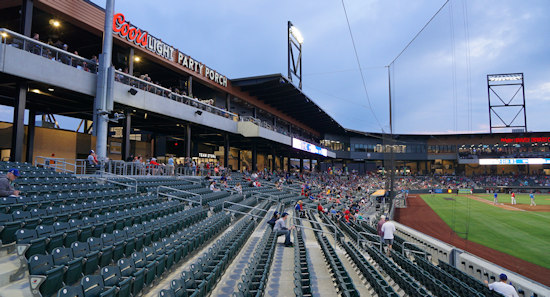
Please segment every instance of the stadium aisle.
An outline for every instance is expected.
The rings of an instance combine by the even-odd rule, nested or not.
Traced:
[[[267,284],[266,296],[293,296],[294,282],[294,248],[285,248],[283,243],[284,241],[284,236],[280,236],[275,249],[275,256]]]
[[[324,261],[324,258],[322,254],[321,249],[316,239],[313,231],[308,229],[304,229],[304,239],[310,260],[310,274],[314,296],[337,296],[338,294],[335,287],[328,267]],[[306,227],[312,228],[309,222],[304,220],[303,223]]]
[[[226,271],[221,278],[212,291],[211,296],[231,296],[232,293],[238,291],[238,284],[241,280],[241,276],[248,263],[249,259],[252,255],[259,241],[268,227],[268,223],[265,223],[266,219],[264,219],[253,232],[239,253],[228,267]],[[270,218],[275,210],[275,207],[271,207],[268,212],[265,218]]]
[[[152,288],[145,294],[141,297],[158,297],[161,290],[170,288],[170,284],[173,279],[180,278],[183,271],[190,269],[191,264],[195,263],[198,259],[201,256],[220,238],[227,233],[231,231],[238,222],[244,218],[244,216],[236,221],[232,222],[231,226],[225,230],[216,237],[212,239],[205,247],[196,253],[190,258],[186,259],[180,266],[176,268],[169,274],[165,275],[161,281]]]

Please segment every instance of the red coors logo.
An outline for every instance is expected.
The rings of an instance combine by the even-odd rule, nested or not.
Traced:
[[[113,18],[113,31],[118,34],[122,37],[126,38],[128,41],[133,42],[137,45],[143,47],[147,47],[148,33],[145,31],[141,31],[140,29],[130,25],[129,23],[125,21],[125,16],[121,13],[116,13]]]

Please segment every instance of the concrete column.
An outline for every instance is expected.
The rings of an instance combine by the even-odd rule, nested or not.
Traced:
[[[252,150],[252,172],[257,171],[257,147],[256,143],[253,143]]]
[[[186,157],[190,158],[191,156],[191,126],[188,124],[186,127],[186,135],[185,139],[186,151]]]
[[[228,168],[229,155],[230,151],[229,135],[227,132],[224,136],[224,167],[227,168]]]
[[[240,173],[241,171],[241,150],[238,150],[237,161],[237,167],[238,167],[237,169]]]
[[[35,122],[36,112],[33,110],[29,110],[29,116],[27,132],[27,145],[26,158],[26,162],[33,163],[33,152],[34,146],[35,126]]]
[[[303,173],[304,166],[304,162],[303,158],[300,158],[299,169],[300,173]]]
[[[23,153],[24,135],[24,116],[28,86],[26,81],[16,82],[16,91],[14,111],[13,118],[12,139],[11,148],[10,160],[16,162],[22,162]]]
[[[31,37],[32,20],[33,12],[33,1],[31,0],[23,0],[22,2],[21,11],[20,32],[22,34],[26,36]]]
[[[313,161],[310,157],[309,162],[310,171],[313,172],[313,162],[311,161]]]
[[[284,156],[280,156],[280,165],[279,163],[281,171],[284,171]]]
[[[128,69],[128,73],[129,75],[133,75],[134,71],[134,48],[130,48],[129,55]]]
[[[131,125],[131,114],[130,112],[126,112],[124,122],[123,131],[122,152],[122,159],[125,160],[130,157],[131,141],[130,143]]]
[[[226,104],[225,104],[227,111],[230,111],[231,103],[231,96],[232,95],[228,94],[226,96]]]
[[[291,157],[289,157],[291,156],[287,157],[287,171],[289,171],[290,173],[291,169]]]
[[[253,107],[252,113],[254,118],[257,118],[257,108],[255,107]]]
[[[193,77],[191,76],[189,76],[188,83],[188,95],[191,97],[193,97],[192,87],[193,81]]]

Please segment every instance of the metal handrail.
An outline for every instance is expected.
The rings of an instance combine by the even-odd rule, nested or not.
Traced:
[[[27,51],[27,43],[30,43],[34,45],[38,45],[40,48],[39,56],[44,56],[44,48],[56,53],[55,60],[59,62],[59,52],[70,59],[70,65],[72,65],[73,60],[84,62],[94,67],[96,69],[90,69],[90,72],[95,73],[97,72],[98,63],[92,60],[87,59],[64,50],[47,44],[43,42],[4,28],[0,28],[0,43],[4,44],[8,44],[8,39],[15,37],[23,41],[21,49]],[[16,42],[11,44],[17,44]]]
[[[51,168],[57,171],[58,170],[61,172],[76,173],[77,166],[75,163],[71,163],[67,162],[65,158],[46,157],[40,156],[36,156],[34,160],[34,166],[43,165],[41,166]],[[67,169],[67,166],[71,167],[72,165],[73,170]],[[41,158],[43,161],[43,163],[38,162]],[[63,166],[58,166],[61,164]],[[52,161],[54,162],[49,162]]]
[[[181,197],[164,193],[157,193],[157,199],[159,195],[160,195],[176,199],[189,202],[190,203],[192,203],[202,205],[202,200],[201,202],[194,200]]]
[[[125,184],[120,182],[116,182],[111,180],[108,180],[108,178],[102,178],[105,180],[109,182],[135,188],[135,191],[137,194],[138,190],[138,183],[137,179],[132,178],[122,175],[117,175],[109,172],[105,172],[104,171],[100,172],[100,177],[102,177],[104,175],[111,176],[116,178],[120,178],[129,180],[135,184],[133,185]]]
[[[334,232],[330,232],[328,233],[333,233],[336,238],[337,233],[338,235],[336,227],[333,225],[320,222],[319,222],[316,220],[312,220],[305,218],[298,218],[301,220],[305,220],[311,223],[312,222],[319,224],[323,226],[327,226],[333,228]]]
[[[234,205],[236,205],[251,209],[253,209],[265,212],[267,213],[269,211],[261,208],[246,205],[229,201],[224,201],[222,206],[222,210],[226,210],[225,205],[227,203]]]
[[[203,199],[201,195],[191,192],[182,190],[169,187],[165,186],[158,186],[157,189],[157,198],[158,198],[160,193],[162,192],[158,191],[162,188],[167,189],[178,192],[180,192],[193,195],[196,196],[198,196],[200,200],[199,200],[201,205],[202,205]],[[164,194],[166,193],[161,193]],[[176,195],[175,197],[177,197]]]
[[[405,251],[408,250],[410,252],[424,255],[425,256],[426,256],[426,252],[417,251],[410,249],[408,249],[404,246],[407,244],[412,245],[410,246],[414,246],[418,248],[419,248],[416,244],[412,242],[404,241],[402,245],[402,253],[404,257],[405,255]]]
[[[359,238],[358,241],[358,246],[362,247],[360,243],[362,242],[366,242],[371,244],[378,245],[380,248],[380,252],[383,252],[383,246],[381,242],[370,241],[366,239],[363,239]]]
[[[115,70],[115,78],[120,82],[128,85],[132,85],[130,81],[134,81],[151,87],[155,89],[163,92],[163,97],[169,98],[172,100],[189,105],[183,101],[188,100],[200,106],[200,109],[205,110],[208,108],[215,110],[220,113],[228,115],[234,119],[238,119],[240,117],[236,114],[212,105],[204,103],[194,98],[184,95],[177,94],[173,92],[169,89],[155,84],[136,77],[120,71]],[[126,79],[119,79],[120,75],[121,76]],[[155,91],[150,93],[156,93]]]

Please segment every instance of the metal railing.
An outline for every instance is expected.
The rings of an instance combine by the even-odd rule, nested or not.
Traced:
[[[200,101],[185,95],[181,95],[171,91],[171,90],[139,78],[135,77],[123,72],[116,70],[115,73],[115,81],[134,87],[138,91],[142,90],[188,105],[205,111],[211,113],[236,121],[240,117],[236,114],[220,108]]]
[[[7,45],[27,51],[51,60],[57,61],[88,72],[97,73],[98,65],[95,61],[84,58],[54,46],[44,43],[40,41],[20,34],[4,28],[0,28],[0,44]]]
[[[174,188],[165,186],[158,186],[157,189],[157,198],[159,198],[159,195],[169,196],[175,198],[177,198],[181,200],[198,202],[201,206],[203,202],[203,200],[202,196],[196,193],[191,192]],[[167,189],[173,192],[180,192],[185,194],[189,194],[193,196],[198,197],[198,200],[194,200],[185,198],[160,192],[161,187],[163,189]]]
[[[228,201],[224,201],[222,207],[222,211],[227,211],[240,214],[262,219],[266,216],[265,215],[269,211],[261,208],[246,205],[238,203]],[[250,209],[258,210],[259,211],[264,212],[264,216],[261,216],[245,212],[239,211],[234,209],[226,208],[225,206],[226,204],[235,205],[243,207]]]
[[[68,173],[75,174],[77,170],[77,165],[74,163],[67,162],[67,159],[63,158],[36,156],[34,162],[34,166],[48,168],[57,172]]]
[[[138,191],[138,182],[136,179],[125,176],[113,174],[112,173],[100,171],[99,173],[99,177],[93,176],[91,177],[93,178],[111,183],[124,186],[131,188],[133,188],[135,193],[139,192]],[[129,184],[118,181],[115,181],[108,178],[109,177],[114,178],[118,178],[130,181],[133,184]]]
[[[117,175],[143,175],[166,176],[173,176],[175,173],[175,167],[172,165],[159,165],[149,164],[138,162],[128,162],[120,160],[111,160],[105,164],[104,170],[105,172]]]

